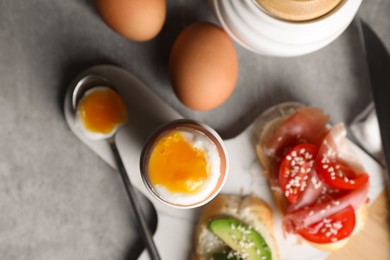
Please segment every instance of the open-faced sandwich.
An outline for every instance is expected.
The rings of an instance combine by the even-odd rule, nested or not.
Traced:
[[[199,220],[195,233],[195,249],[192,255],[192,260],[206,260],[241,259],[278,260],[279,256],[276,243],[273,235],[272,212],[268,205],[260,199],[253,195],[244,197],[233,195],[222,195],[220,194],[205,206]]]
[[[320,249],[330,251],[336,250],[345,245],[350,237],[362,228],[367,216],[367,197],[369,181],[369,177],[352,151],[346,136],[346,130],[343,124],[329,125],[329,118],[321,109],[313,107],[305,107],[296,103],[285,103],[272,108],[264,113],[258,127],[260,135],[257,150],[259,158],[267,173],[270,185],[276,201],[284,216],[283,221],[283,227],[286,233],[296,234]]]

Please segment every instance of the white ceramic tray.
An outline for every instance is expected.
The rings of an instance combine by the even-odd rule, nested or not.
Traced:
[[[115,163],[109,147],[104,141],[91,141],[85,138],[76,126],[71,104],[71,93],[80,79],[88,75],[97,75],[103,77],[117,89],[124,99],[129,111],[129,124],[120,130],[117,136],[117,145],[130,178],[135,186],[152,201],[158,216],[157,230],[154,235],[155,241],[163,260],[179,260],[188,259],[193,248],[193,233],[198,217],[200,209],[190,209],[182,210],[169,207],[157,201],[145,188],[140,175],[139,163],[142,147],[148,136],[157,127],[162,123],[183,117],[179,114],[147,88],[144,84],[124,69],[109,65],[101,65],[89,69],[81,73],[69,87],[65,100],[65,115],[67,123],[76,136],[110,165],[114,167]],[[258,161],[255,150],[255,146],[257,139],[256,120],[237,137],[225,141],[226,146],[230,160],[230,167],[227,180],[221,192],[229,194],[240,194],[244,195],[253,193],[268,202],[273,209],[275,234],[282,259],[300,260],[325,259],[328,253],[320,251],[304,243],[298,243],[294,236],[289,236],[285,240],[281,228],[281,217],[273,201],[266,178],[260,174],[264,171]],[[379,164],[356,146],[353,147],[363,163],[365,168],[370,174],[370,185],[369,198],[372,203],[383,189],[383,170]],[[148,255],[146,251],[141,254],[140,259],[148,259]]]

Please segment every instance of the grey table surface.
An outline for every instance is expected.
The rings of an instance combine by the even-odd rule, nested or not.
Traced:
[[[158,37],[147,43],[137,43],[123,38],[106,26],[97,14],[91,0],[32,0],[28,1],[2,0],[0,6],[0,110],[1,116],[0,139],[0,259],[135,259],[141,247],[134,218],[119,175],[99,158],[73,135],[65,122],[62,109],[64,94],[71,80],[81,71],[93,65],[110,63],[123,67],[143,81],[158,95],[186,117],[203,121],[216,129],[225,137],[235,136],[254,118],[266,108],[281,101],[295,100],[321,107],[329,114],[334,122],[343,121],[347,124],[372,101],[366,66],[356,29],[352,25],[334,42],[317,52],[296,58],[274,58],[255,55],[236,44],[240,69],[238,82],[235,91],[225,104],[210,112],[195,112],[183,106],[174,95],[167,74],[167,62],[170,49],[175,38],[184,27],[195,21],[206,21],[216,22],[209,11],[206,1],[168,0],[168,13],[166,23]],[[365,0],[359,13],[378,33],[390,50],[390,0]],[[151,212],[150,205],[143,199],[146,211]]]

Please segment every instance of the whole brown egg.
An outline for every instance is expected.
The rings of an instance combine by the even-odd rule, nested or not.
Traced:
[[[95,5],[100,15],[107,25],[111,27],[116,32],[129,39],[136,41],[146,41],[155,37],[161,30],[166,18],[166,0],[95,0]]]
[[[204,111],[212,109],[220,105],[227,100],[233,91],[237,81],[238,75],[238,61],[236,52],[233,44],[227,33],[217,26],[206,22],[198,22],[189,26],[182,31],[175,41],[170,54],[169,65],[169,69],[170,79],[175,93],[181,102],[190,108],[195,110]]]

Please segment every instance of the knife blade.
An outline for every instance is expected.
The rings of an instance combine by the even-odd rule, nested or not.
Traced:
[[[387,183],[389,186],[390,174],[390,56],[384,44],[370,26],[362,20],[360,20],[360,26],[359,30],[361,39],[367,62],[370,79],[373,95],[380,131],[387,168]]]

